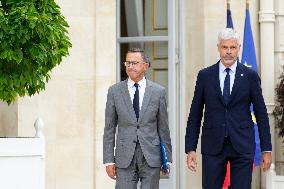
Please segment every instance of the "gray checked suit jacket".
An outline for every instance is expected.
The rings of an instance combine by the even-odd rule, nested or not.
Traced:
[[[168,121],[166,99],[164,88],[146,79],[146,87],[143,101],[138,120],[137,121],[129,93],[126,79],[110,87],[108,91],[105,113],[105,124],[103,140],[103,163],[115,163],[116,167],[123,168],[127,168],[131,163],[135,150],[137,139],[138,139],[144,156],[150,167],[159,167],[162,165],[160,144],[160,139],[164,142],[168,159],[168,161],[172,162],[172,150],[169,127],[168,126]]]

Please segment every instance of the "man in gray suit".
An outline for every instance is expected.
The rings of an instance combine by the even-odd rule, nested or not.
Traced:
[[[116,180],[116,189],[136,189],[138,181],[141,180],[141,189],[159,189],[160,170],[162,163],[160,141],[164,143],[168,160],[168,162],[172,162],[172,151],[170,133],[168,125],[166,97],[164,88],[146,79],[144,75],[150,65],[150,61],[142,49],[135,48],[129,50],[126,56],[125,66],[128,79],[120,82],[110,87],[108,91],[105,113],[105,124],[103,142],[103,161],[106,166],[106,171],[109,177]]]

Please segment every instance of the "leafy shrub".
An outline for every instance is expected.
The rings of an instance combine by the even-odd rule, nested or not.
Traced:
[[[280,81],[276,88],[276,105],[274,110],[273,113],[275,117],[276,125],[277,128],[279,128],[279,135],[280,137],[284,137],[284,75],[283,73],[280,77]]]
[[[60,7],[52,0],[1,0],[0,15],[0,99],[7,102],[9,104],[17,99],[18,96],[23,96],[27,95],[31,96],[45,89],[45,85],[50,78],[50,71],[61,62],[63,56],[68,56],[68,50],[71,46],[70,40],[67,34],[68,23],[65,20],[60,11]]]

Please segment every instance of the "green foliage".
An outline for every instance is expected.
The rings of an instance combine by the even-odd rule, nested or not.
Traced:
[[[280,77],[280,81],[276,88],[276,105],[274,110],[273,113],[275,117],[276,125],[277,128],[279,128],[279,135],[280,137],[284,137],[284,75],[283,73]]]
[[[1,0],[0,15],[0,99],[7,102],[9,104],[17,99],[18,96],[23,96],[27,95],[31,96],[45,89],[45,85],[48,81],[50,77],[50,71],[61,62],[63,56],[68,56],[68,50],[71,46],[70,40],[67,34],[67,29],[69,26],[60,12],[60,7],[52,0]]]

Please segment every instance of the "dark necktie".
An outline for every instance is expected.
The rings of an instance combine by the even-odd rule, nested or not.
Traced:
[[[230,78],[229,71],[230,73],[230,68],[226,68],[225,71],[227,72],[224,82],[223,94],[224,100],[227,106],[229,100],[230,94]]]
[[[136,89],[133,100],[133,107],[136,115],[137,121],[139,117],[139,93],[138,86],[139,86],[136,82],[134,85]]]

